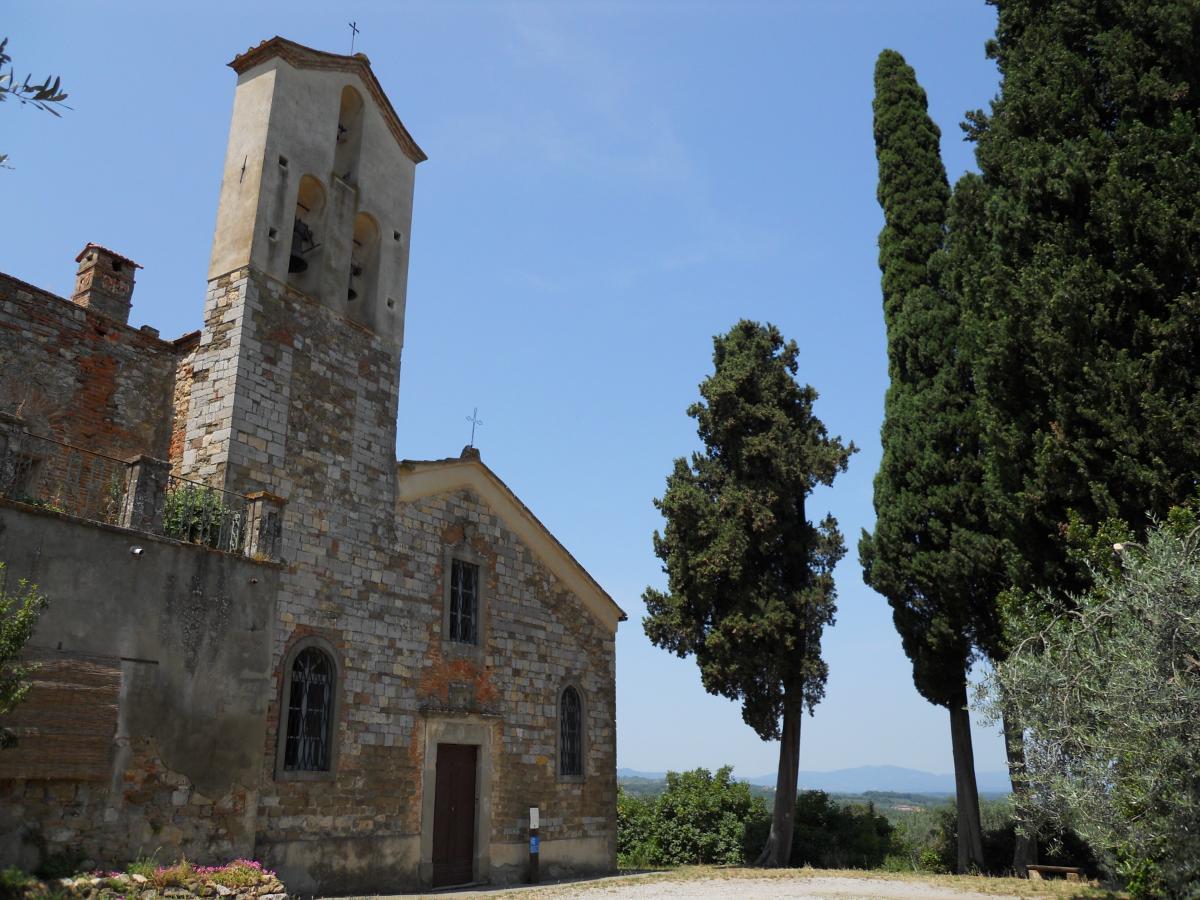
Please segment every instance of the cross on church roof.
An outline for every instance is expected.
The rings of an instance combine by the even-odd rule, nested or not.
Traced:
[[[485,423],[477,418],[478,408],[475,407],[471,416],[466,417],[466,420],[472,423],[471,436],[469,447],[474,447],[475,430],[476,426],[480,426]]]
[[[350,55],[354,55],[354,49],[355,37],[360,31],[355,20],[348,23],[352,33],[350,49]]]

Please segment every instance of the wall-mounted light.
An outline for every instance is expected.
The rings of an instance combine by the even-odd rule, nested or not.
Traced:
[[[136,557],[140,557],[144,553],[144,549],[139,546],[132,546],[130,549],[130,554]]]

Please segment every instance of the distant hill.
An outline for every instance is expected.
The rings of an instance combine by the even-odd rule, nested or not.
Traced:
[[[939,795],[952,795],[955,790],[953,774],[939,774],[895,766],[865,766],[824,772],[802,771],[798,774],[800,790],[823,790],[831,793],[860,794],[869,791],[885,791],[914,794]],[[977,772],[977,783],[980,794],[1008,794],[1011,788],[1007,772]],[[666,773],[619,768],[617,772],[619,781],[662,781]],[[743,778],[749,784],[766,787],[774,787],[777,775],[771,774]]]

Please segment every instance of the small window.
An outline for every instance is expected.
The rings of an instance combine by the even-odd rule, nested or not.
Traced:
[[[451,570],[449,625],[449,640],[472,645],[478,643],[479,595],[479,566],[459,559],[453,559]]]
[[[452,656],[473,658],[481,661],[488,638],[488,558],[472,544],[473,534],[468,527],[464,539],[443,546],[442,567],[443,595],[442,626],[442,651]]]
[[[308,647],[298,653],[291,665],[283,766],[285,771],[298,772],[324,772],[330,770],[334,677],[335,672],[333,663],[329,656],[315,647]]]
[[[578,691],[572,686],[567,686],[560,695],[559,721],[560,728],[559,743],[559,775],[566,777],[583,777],[583,767],[582,702]]]

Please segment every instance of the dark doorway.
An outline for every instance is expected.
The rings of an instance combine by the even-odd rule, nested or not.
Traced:
[[[439,744],[437,748],[432,856],[433,865],[432,882],[435,887],[464,884],[474,881],[475,792],[477,747],[473,745]]]

